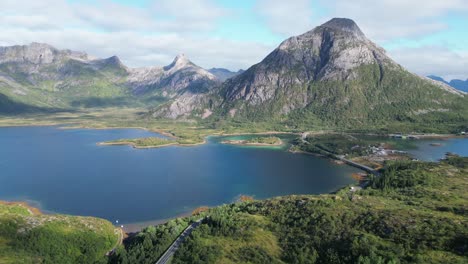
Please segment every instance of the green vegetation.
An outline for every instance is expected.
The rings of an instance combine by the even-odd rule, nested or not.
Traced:
[[[235,140],[226,140],[221,142],[225,144],[241,145],[262,146],[278,146],[283,144],[283,142],[280,138],[271,136],[267,136],[269,137],[256,137],[247,139]]]
[[[269,137],[256,137],[251,139],[245,140],[246,144],[262,144],[273,145],[277,145],[282,144],[282,142],[280,138],[271,136]]]
[[[172,263],[370,263],[466,263],[468,259],[468,208],[466,204],[468,183],[468,158],[451,157],[439,163],[401,161],[387,163],[379,178],[371,178],[369,188],[356,192],[351,192],[347,188],[330,195],[299,195],[275,198],[263,201],[245,202],[217,207],[205,212],[209,217],[192,234],[176,253]],[[146,254],[152,250],[149,242],[146,251],[141,241],[131,247],[140,249],[135,251],[128,247],[127,252],[118,254]],[[154,245],[175,238],[168,233],[149,241]]]
[[[267,88],[275,90],[275,98],[259,105],[250,104],[244,100],[239,100],[223,104],[223,108],[215,111],[210,120],[226,120],[217,122],[232,126],[240,125],[251,126],[258,122],[261,126],[278,127],[282,130],[289,129],[308,130],[332,129],[341,131],[370,132],[379,132],[386,133],[395,132],[454,133],[458,133],[461,126],[465,126],[468,122],[468,97],[461,97],[446,92],[440,88],[399,68],[381,68],[376,64],[360,66],[356,71],[357,78],[344,81],[312,81],[301,86],[295,85],[273,86]],[[305,108],[300,107],[286,115],[282,114],[285,107],[303,105],[304,97],[309,101]],[[297,70],[293,68],[278,78],[286,80],[297,77]],[[228,112],[232,109],[238,109],[236,116],[231,118]],[[228,93],[224,89],[221,94]]]
[[[120,236],[110,222],[101,219],[86,217],[80,217],[60,215],[43,215],[35,212],[34,208],[29,208],[23,204],[7,203],[0,203],[0,263],[102,263],[106,263],[106,259],[105,254],[116,245]]]
[[[147,148],[158,147],[177,144],[177,141],[165,139],[163,138],[153,137],[149,137],[147,138],[125,139],[121,139],[117,140],[104,142],[100,143],[100,145],[130,145],[136,148]]]
[[[109,259],[109,263],[133,264],[134,263],[146,263],[151,264],[156,262],[160,257],[189,224],[190,220],[188,219],[174,219],[163,225],[147,227],[136,235],[131,236],[125,240],[124,246],[118,247],[115,253]]]
[[[330,133],[326,134],[310,135],[305,138],[305,142],[299,139],[296,140],[294,149],[314,153],[327,155],[328,153],[332,153],[336,155],[345,155],[350,158],[369,155],[373,153],[372,148],[387,148],[391,149],[410,148],[416,147],[413,140],[403,140],[393,139],[385,135],[379,136],[373,136],[357,135],[342,133]]]
[[[329,152],[338,155],[347,155],[351,157],[357,156],[361,156],[366,155],[370,153],[370,146],[378,145],[378,143],[370,141],[365,139],[357,138],[351,135],[341,134],[325,134],[321,135],[315,135],[306,137],[307,144],[303,144],[299,140],[297,143],[299,149],[303,151],[322,154],[326,154]]]

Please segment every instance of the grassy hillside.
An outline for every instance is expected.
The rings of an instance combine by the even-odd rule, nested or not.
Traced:
[[[263,201],[247,202],[222,206],[210,210],[206,221],[192,233],[190,237],[175,254],[172,263],[466,263],[468,259],[468,219],[466,202],[468,198],[468,158],[453,157],[440,163],[404,162],[389,163],[383,170],[381,178],[371,180],[371,187],[357,192],[344,189],[335,194],[315,196],[311,195],[280,197]],[[164,232],[149,239],[143,238],[150,235],[143,231],[139,240],[133,242],[113,259],[112,263],[132,263],[133,256],[154,252],[152,245],[158,245],[163,241],[174,238],[173,233]]]
[[[283,127],[303,129],[326,128],[332,128],[350,130],[365,129],[374,131],[378,129],[395,131],[444,132],[453,132],[458,130],[460,126],[468,123],[468,97],[462,97],[447,92],[435,85],[408,72],[401,68],[381,67],[375,64],[361,66],[354,70],[357,77],[353,79],[342,81],[312,81],[304,85],[269,87],[276,90],[272,99],[260,105],[252,105],[244,100],[232,101],[225,101],[217,114],[233,123],[241,123],[260,122]],[[289,79],[298,74],[292,69],[282,75],[282,79]],[[286,115],[282,113],[284,108],[297,108]],[[230,109],[238,109],[235,117],[231,118],[229,113]],[[306,107],[302,106],[306,100]]]
[[[13,203],[0,203],[0,263],[106,263],[105,254],[117,244],[120,234],[116,231],[111,223],[105,220],[88,217],[80,217],[61,215],[42,215],[38,211],[23,204]]]

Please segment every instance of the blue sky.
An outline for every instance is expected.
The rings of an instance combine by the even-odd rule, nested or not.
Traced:
[[[48,43],[57,47],[85,51],[100,58],[117,55],[128,65],[132,67],[169,64],[176,54],[184,53],[202,67],[223,67],[231,69],[246,68],[262,59],[286,38],[303,33],[334,17],[347,17],[355,20],[369,38],[386,49],[395,60],[419,75],[436,74],[448,78],[468,78],[468,35],[465,31],[468,27],[468,4],[466,0],[353,0],[237,0],[132,0],[44,0],[40,1],[0,0],[0,22],[2,23],[0,45],[27,44],[34,41]]]

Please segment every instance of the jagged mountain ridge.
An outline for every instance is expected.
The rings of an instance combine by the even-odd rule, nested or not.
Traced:
[[[224,68],[210,68],[212,69],[207,70],[218,78],[218,80],[219,80],[223,82],[230,78],[234,77],[244,72],[244,70],[240,69],[236,72],[234,72]]]
[[[157,117],[191,117],[208,118],[214,113],[217,118],[238,120],[280,123],[321,123],[331,125],[375,123],[385,124],[385,122],[418,119],[432,113],[436,115],[451,111],[460,107],[466,110],[459,101],[465,97],[462,93],[450,87],[436,83],[411,73],[388,57],[385,50],[366,38],[355,22],[349,19],[336,18],[301,35],[289,38],[263,60],[242,73],[228,80],[215,90],[205,94],[183,94],[166,106],[155,111],[153,115]]]
[[[468,79],[464,81],[459,79],[454,79],[449,82],[444,79],[441,77],[433,75],[431,75],[426,77],[446,84],[454,88],[464,92],[467,93],[468,93]]]
[[[94,58],[83,52],[57,49],[47,44],[33,43],[29,45],[4,47],[0,47],[0,93],[10,102],[16,102],[20,105],[27,105],[50,108],[66,108],[78,106],[101,106],[111,104],[118,105],[125,101],[133,103],[155,95],[159,97],[172,97],[183,90],[201,91],[208,89],[219,82],[216,77],[204,69],[196,65],[183,55],[178,55],[170,65],[163,67],[150,67],[134,69],[125,66],[116,55],[105,59]],[[147,99],[144,104],[151,104],[151,100]],[[33,107],[25,107],[25,109],[37,109]]]
[[[120,85],[127,74],[127,69],[116,56],[105,59],[98,59],[90,56],[85,53],[68,50],[59,50],[47,44],[33,43],[29,45],[4,47],[0,47],[0,93],[8,97],[10,101],[32,106],[36,107],[55,108],[67,108],[84,98],[97,98],[123,96],[127,93]]]
[[[131,69],[129,71],[130,76],[126,79],[128,84],[136,94],[141,94],[147,92],[152,89],[157,89],[165,94],[174,94],[184,89],[207,89],[212,86],[218,81],[216,77],[208,71],[198,66],[192,62],[183,54],[179,54],[170,65],[163,67],[154,67]]]

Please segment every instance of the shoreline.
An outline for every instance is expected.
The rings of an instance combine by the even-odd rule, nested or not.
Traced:
[[[130,146],[136,149],[143,149],[156,148],[160,148],[170,146],[178,145],[178,143],[177,142],[160,145],[154,146],[139,146],[132,142],[99,142],[95,144],[98,146]]]
[[[174,139],[180,139],[175,135],[161,129],[148,128],[139,126],[103,126],[99,127],[95,126],[78,125],[74,126],[62,126],[68,124],[66,123],[49,122],[51,123],[37,124],[18,124],[6,125],[0,124],[0,128],[7,127],[25,127],[32,126],[30,127],[51,126],[58,126],[57,129],[93,129],[97,130],[116,129],[139,129],[159,134]],[[184,144],[174,144],[174,145],[187,147],[192,146],[202,145],[207,143],[207,138],[213,136],[232,136],[255,135],[301,135],[305,132],[268,131],[263,132],[250,132],[228,133],[221,132],[213,133],[204,136],[203,142]],[[435,133],[427,134],[416,134],[409,134],[412,136],[416,136],[420,139],[411,139],[409,140],[432,139],[468,138],[468,135],[452,134],[439,134]],[[331,130],[329,131],[319,130],[321,131],[305,131],[309,135],[338,134],[358,135],[390,137],[393,134],[360,133],[352,132],[339,132]],[[276,145],[266,144],[268,145],[257,145],[260,146],[278,146]],[[156,148],[160,146],[151,146],[143,148]],[[409,139],[401,139],[405,141]],[[139,149],[143,147],[135,147]],[[237,145],[236,143],[231,145]],[[246,146],[252,146],[251,144]]]
[[[117,129],[138,129],[143,130],[154,133],[160,134],[164,136],[169,137],[173,139],[179,139],[176,136],[169,132],[168,132],[161,130],[148,128],[142,127],[124,127],[120,126],[114,127],[96,127],[79,125],[77,126],[60,126],[60,124],[57,124],[59,130],[60,129],[66,130],[71,129],[93,129],[98,130]]]
[[[199,143],[187,144],[185,143],[183,144],[176,142],[165,144],[153,146],[140,146],[136,144],[133,142],[99,142],[95,144],[98,146],[130,146],[136,149],[144,149],[159,148],[171,146],[185,147],[189,147],[206,144],[207,143],[206,138],[204,141]]]
[[[43,215],[47,214],[40,209],[36,207],[35,207],[26,201],[12,201],[0,200],[0,205],[8,205],[13,206],[17,205],[26,208],[31,214],[32,215],[38,216],[39,215]]]
[[[151,226],[155,226],[167,223],[168,222],[175,219],[188,217],[192,216],[192,211],[186,211],[188,212],[178,214],[172,217],[143,221],[140,222],[126,223],[123,224],[123,231],[127,234],[136,233],[141,231],[145,228]]]
[[[208,135],[211,136],[233,136],[252,135],[276,135],[274,134],[283,135],[287,135],[285,134],[292,135],[301,135],[301,133],[299,132],[285,132],[271,131],[267,131],[265,132],[254,132],[250,133],[246,132],[234,133],[219,133]]]
[[[242,133],[236,133],[220,134],[216,133],[205,136],[203,142],[201,142],[190,144],[184,144],[174,143],[156,146],[141,147],[130,144],[131,142],[114,143],[106,144],[102,142],[96,144],[101,146],[120,145],[129,145],[136,149],[159,148],[159,147],[174,146],[188,147],[206,144],[208,142],[207,138],[212,136],[216,137],[223,136],[262,135],[287,134],[290,135],[301,135],[301,133],[290,132],[286,132],[266,131],[268,132]],[[148,226],[162,224],[174,219],[191,216],[191,212],[187,212],[169,218],[161,219],[157,219],[134,223],[125,224],[123,229],[125,233],[137,232]],[[165,135],[176,138],[178,137],[167,132],[141,127],[101,127],[71,126],[69,127],[58,127],[58,129],[94,129],[98,130],[115,129],[140,129]],[[0,201],[0,204],[13,205],[17,204],[26,208],[34,215],[55,214],[60,214],[58,213],[48,213],[31,205],[26,201]],[[467,136],[452,134],[419,134],[420,139],[431,139],[468,138]],[[301,150],[295,151],[289,149],[288,152],[295,154],[302,154],[311,155],[324,158],[332,161],[335,160],[322,154],[312,152],[300,151]],[[52,124],[50,125],[39,124],[35,125],[25,125],[1,126],[2,127],[25,127],[29,126],[33,127],[44,126],[58,126],[61,124]],[[247,146],[282,146],[280,145],[264,144],[260,145],[254,144],[244,144]],[[320,134],[334,133],[321,131],[315,133]],[[334,192],[327,192],[323,194],[331,194]],[[343,187],[336,190],[338,191],[347,187]],[[233,145],[243,145],[241,144],[230,144]],[[368,135],[366,134],[357,134],[360,135]],[[274,197],[281,197],[282,195]]]
[[[284,143],[281,139],[280,142],[274,144],[262,143],[250,143],[246,142],[243,140],[228,140],[226,141],[222,141],[219,143],[229,145],[245,146],[249,146],[266,147],[279,147],[284,146]]]

